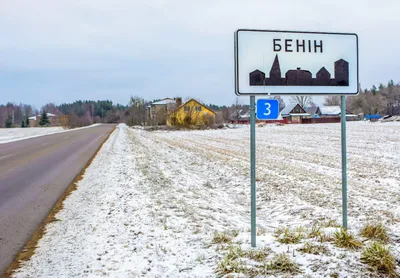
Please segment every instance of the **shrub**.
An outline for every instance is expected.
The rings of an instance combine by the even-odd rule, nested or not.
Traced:
[[[360,234],[364,237],[380,241],[384,243],[386,243],[389,241],[389,237],[387,232],[387,228],[385,227],[380,223],[369,223],[371,224],[366,224],[361,230]]]
[[[185,117],[184,120],[185,125],[191,125],[192,124],[192,120],[191,115],[190,117],[189,115]]]
[[[340,230],[335,232],[334,235],[334,242],[338,247],[352,249],[358,249],[362,247],[362,243],[354,238],[354,236],[345,229],[341,228]]]
[[[13,118],[9,116],[6,120],[5,123],[5,127],[7,128],[11,128],[13,124],[12,119]]]
[[[376,271],[389,274],[395,274],[396,262],[394,258],[386,247],[381,244],[377,242],[374,242],[364,250],[361,255],[361,261],[369,265]]]

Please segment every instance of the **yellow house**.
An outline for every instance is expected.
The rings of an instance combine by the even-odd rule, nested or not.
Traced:
[[[215,112],[214,112],[205,106],[194,99],[190,99],[190,100],[180,106],[169,114],[167,120],[167,125],[209,125],[215,123]]]

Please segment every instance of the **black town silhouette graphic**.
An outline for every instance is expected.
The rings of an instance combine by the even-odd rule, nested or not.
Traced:
[[[269,78],[265,78],[265,73],[259,70],[256,70],[250,73],[250,86],[349,86],[349,66],[348,62],[342,59],[337,60],[334,64],[334,78],[331,78],[331,74],[323,66],[316,74],[316,78],[312,78],[311,72],[307,70],[301,70],[301,68],[297,68],[296,70],[288,70],[285,75],[285,78],[282,78],[278,55],[276,55],[270,71]]]

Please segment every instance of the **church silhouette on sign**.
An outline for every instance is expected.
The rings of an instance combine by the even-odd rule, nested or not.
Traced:
[[[337,60],[334,64],[334,68],[335,74],[334,78],[331,78],[331,74],[323,66],[316,74],[316,78],[312,78],[311,72],[307,70],[303,70],[299,67],[295,70],[288,70],[285,75],[285,78],[282,78],[278,55],[276,55],[270,71],[269,78],[265,78],[265,73],[259,70],[256,70],[250,73],[250,86],[349,86],[349,66],[348,62],[342,59]]]

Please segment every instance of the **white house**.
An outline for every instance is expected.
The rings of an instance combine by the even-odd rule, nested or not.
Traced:
[[[340,106],[320,106],[319,109],[320,107],[321,116],[324,117],[336,117],[341,115],[341,110]]]

